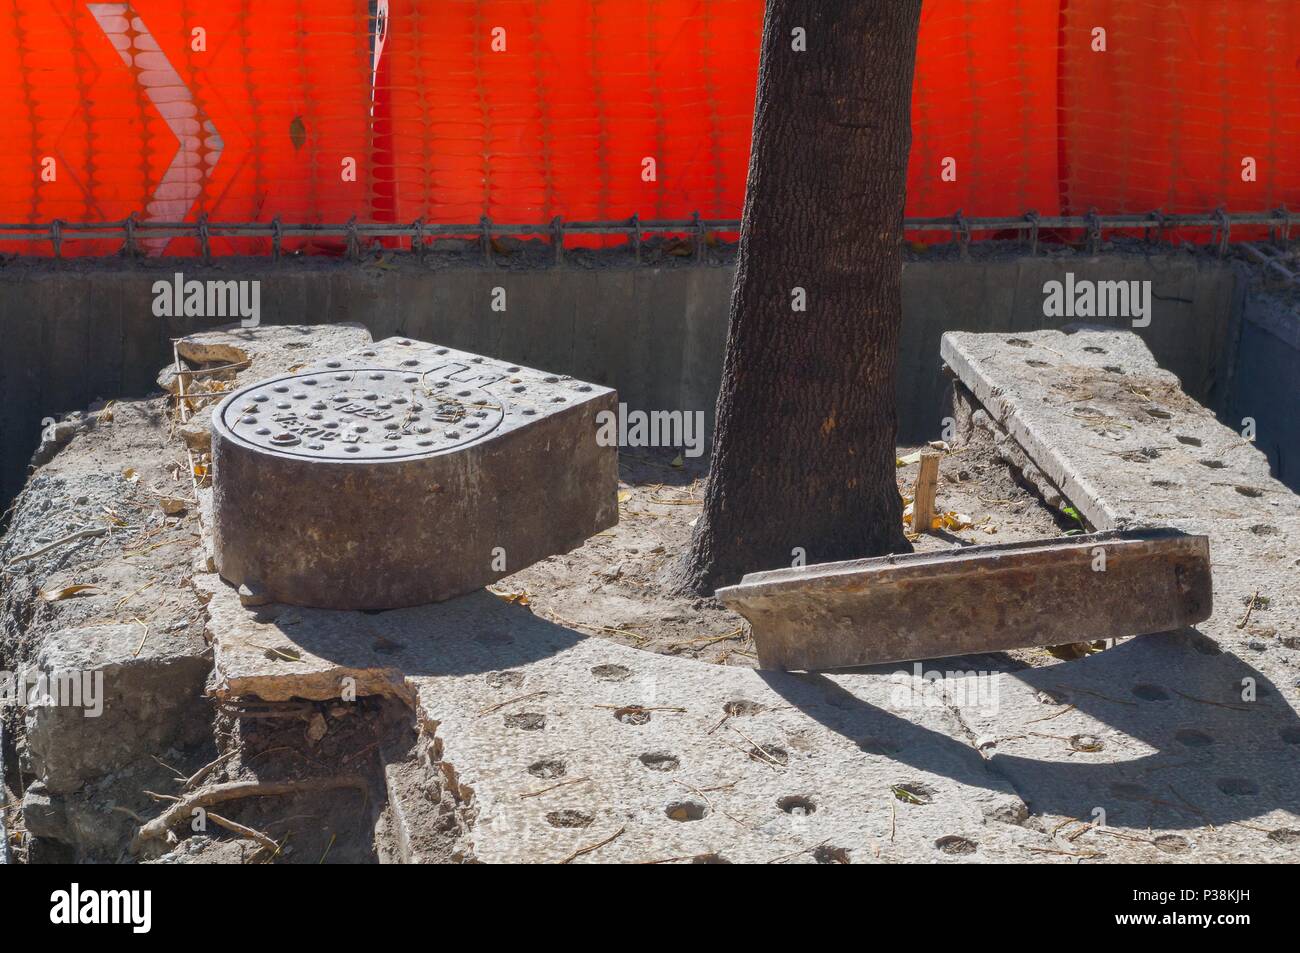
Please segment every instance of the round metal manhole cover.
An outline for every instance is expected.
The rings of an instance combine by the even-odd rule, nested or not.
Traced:
[[[219,420],[237,440],[253,447],[310,460],[362,460],[399,459],[435,454],[479,440],[499,427],[505,414],[500,400],[481,389],[394,368],[353,368],[299,374],[266,380],[229,396],[221,405]]]

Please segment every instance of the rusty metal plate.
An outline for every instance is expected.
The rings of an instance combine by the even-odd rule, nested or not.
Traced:
[[[294,457],[332,461],[399,459],[444,452],[485,437],[501,425],[504,415],[502,403],[484,390],[396,368],[366,367],[319,373],[305,373],[262,381],[236,393],[221,405],[221,421],[237,439],[252,447]]]

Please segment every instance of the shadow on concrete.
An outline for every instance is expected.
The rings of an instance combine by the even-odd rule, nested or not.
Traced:
[[[987,671],[1019,685],[1002,685],[995,710],[958,710],[958,715],[974,736],[1030,740],[1043,757],[999,753],[998,744],[986,750],[984,761],[940,756],[976,753],[971,743],[916,724],[908,716],[865,702],[827,675],[759,672],[770,687],[808,716],[874,754],[935,773],[938,764],[969,763],[972,769],[953,781],[1002,791],[1009,783],[1035,813],[1092,819],[1095,808],[1105,809],[1108,824],[1160,830],[1182,830],[1249,820],[1278,809],[1300,815],[1300,719],[1263,674],[1193,629],[1133,639],[1087,659],[1040,668],[998,668],[996,655],[923,662],[923,669],[944,672]],[[1098,754],[1071,750],[1069,717],[1053,720],[1068,705],[1102,724],[1088,729],[1105,747]],[[1243,702],[1241,695],[1245,679],[1253,680],[1257,699]],[[913,673],[910,663],[892,669]]]
[[[391,669],[401,677],[446,676],[493,672],[527,665],[566,650],[589,636],[542,619],[524,606],[513,604],[482,589],[473,593],[441,603],[373,613],[315,609],[277,605],[258,615],[258,620],[272,624],[294,645],[338,666],[355,669]]]

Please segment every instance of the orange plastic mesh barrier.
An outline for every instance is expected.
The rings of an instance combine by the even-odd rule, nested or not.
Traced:
[[[310,222],[377,222],[527,223],[645,218],[739,218],[745,188],[762,0],[129,0],[122,2],[0,0],[0,222],[115,221],[137,212],[140,221]],[[1261,211],[1300,202],[1300,1],[1268,0],[924,0],[915,85],[909,216],[989,216],[1145,212]],[[63,254],[105,254],[122,248],[120,239],[79,240],[67,234]],[[270,251],[268,238],[213,238],[214,254]],[[194,254],[194,238],[142,242],[150,253]],[[309,251],[340,252],[340,238],[285,240]],[[0,251],[50,254],[50,242],[4,241]]]
[[[0,187],[0,222],[120,220],[137,211],[142,220],[192,220],[201,212],[227,221],[269,220],[276,214],[299,221],[345,221],[354,214],[365,217],[369,203],[371,78],[366,0],[135,0],[111,2],[0,0],[0,164],[7,171]],[[122,242],[75,242],[66,253],[101,253],[120,249]],[[348,155],[357,161],[357,182],[343,182],[339,169]],[[192,255],[196,250],[193,239],[172,240],[168,252]],[[216,252],[233,250],[228,243],[213,243]]]

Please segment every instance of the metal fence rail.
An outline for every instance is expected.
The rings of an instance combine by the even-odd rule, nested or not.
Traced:
[[[492,261],[492,238],[500,236],[549,238],[557,264],[563,261],[564,239],[571,235],[626,236],[639,261],[644,237],[657,234],[692,234],[698,257],[710,233],[740,231],[739,219],[702,219],[697,212],[691,218],[644,220],[635,215],[628,219],[599,221],[566,221],[558,216],[547,223],[497,223],[484,216],[476,223],[451,224],[416,221],[408,224],[359,222],[355,217],[345,223],[283,223],[278,217],[266,222],[216,222],[201,214],[194,222],[142,222],[136,213],[120,221],[23,223],[0,223],[0,241],[50,242],[55,257],[61,257],[65,241],[123,240],[123,253],[133,257],[142,241],[184,237],[198,240],[204,262],[210,260],[212,238],[271,238],[271,256],[278,261],[285,238],[345,237],[350,257],[360,259],[363,238],[409,238],[416,253],[422,255],[436,238],[477,237],[485,261]],[[949,232],[965,257],[974,233],[1018,233],[1036,254],[1043,230],[1084,231],[1090,252],[1100,251],[1103,231],[1142,230],[1149,241],[1160,242],[1167,231],[1183,228],[1210,228],[1220,256],[1226,253],[1233,226],[1268,226],[1271,240],[1288,243],[1293,221],[1299,218],[1284,207],[1272,211],[1232,213],[1220,208],[1208,213],[1170,214],[1154,211],[1144,214],[1102,214],[1094,211],[1082,216],[1040,216],[1032,210],[1019,217],[965,217],[959,209],[952,217],[904,219],[904,233]]]

